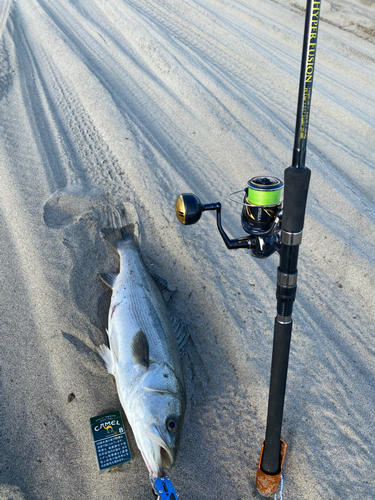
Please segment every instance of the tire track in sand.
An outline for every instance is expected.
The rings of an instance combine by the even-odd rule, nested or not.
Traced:
[[[150,175],[156,175],[160,184],[160,192],[170,192],[176,183],[176,174],[191,184],[192,179],[188,172],[192,165],[196,166],[197,188],[205,186],[208,190],[213,185],[207,173],[209,169],[218,170],[211,159],[199,146],[189,131],[184,130],[184,115],[188,123],[191,119],[191,110],[188,102],[179,100],[170,88],[158,78],[150,65],[150,61],[140,57],[136,46],[130,36],[128,40],[121,37],[115,50],[108,51],[107,45],[102,36],[98,37],[92,35],[83,29],[86,19],[80,21],[80,15],[73,15],[69,12],[59,10],[58,7],[43,0],[38,1],[49,16],[67,38],[72,49],[85,64],[110,95],[131,131],[138,150],[140,159],[137,171],[132,173],[132,180],[141,189],[146,188]],[[135,24],[139,23],[144,33],[144,41],[162,53],[165,34],[161,37],[151,24],[146,22],[131,5]],[[172,54],[170,60],[178,65],[176,73],[183,71],[187,81],[192,84],[198,95],[201,91],[201,85],[197,83],[196,78],[178,62],[176,54]],[[139,186],[140,177],[143,181],[143,186]],[[112,30],[108,24],[107,35]],[[164,107],[160,106],[159,102],[165,102]],[[178,47],[177,54],[182,51]],[[207,93],[208,99],[213,98]],[[168,165],[164,168],[165,161]]]
[[[30,115],[35,118],[35,136],[40,148],[45,153],[47,171],[50,163],[55,165],[50,169],[57,182],[51,182],[57,189],[56,196],[59,201],[65,192],[78,198],[82,193],[82,201],[86,192],[91,191],[91,199],[82,202],[81,206],[90,208],[93,198],[110,196],[115,197],[121,191],[122,198],[126,196],[127,190],[124,177],[124,171],[118,159],[106,142],[82,99],[70,74],[63,70],[54,44],[64,46],[72,65],[77,64],[83,65],[61,40],[56,40],[56,35],[51,28],[54,24],[51,20],[45,17],[42,9],[31,9],[28,4],[23,4],[15,11],[14,18],[18,34],[18,51],[22,66],[28,68],[30,73],[24,86],[29,98]],[[54,205],[53,197],[47,202],[47,211]],[[39,37],[37,32],[44,28],[45,36]],[[44,41],[50,37],[50,45]],[[60,205],[59,211],[65,212]],[[65,224],[63,219],[61,225]]]

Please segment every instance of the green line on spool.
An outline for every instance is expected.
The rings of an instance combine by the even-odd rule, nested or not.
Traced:
[[[248,194],[247,198],[249,203],[255,205],[264,205],[279,204],[281,197],[281,188],[277,190],[268,191],[264,190],[255,190],[248,187]]]

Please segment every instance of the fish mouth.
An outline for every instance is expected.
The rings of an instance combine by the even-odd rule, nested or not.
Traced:
[[[146,430],[146,433],[150,440],[152,445],[153,451],[153,458],[155,469],[151,465],[150,472],[156,477],[163,477],[163,468],[171,468],[174,464],[175,458],[175,454],[174,450],[170,447],[162,437],[159,429],[155,424],[151,424]]]

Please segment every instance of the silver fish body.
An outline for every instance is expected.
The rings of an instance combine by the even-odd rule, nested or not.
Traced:
[[[98,350],[109,372],[115,377],[119,398],[150,474],[154,478],[163,476],[163,468],[172,468],[177,454],[185,410],[186,397],[175,323],[170,318],[165,301],[158,287],[143,263],[133,236],[123,228],[120,239],[113,239],[118,237],[118,230],[108,238],[110,231],[103,235],[108,241],[111,237],[120,257],[120,271],[118,275],[107,275],[106,281],[113,289],[108,321],[108,334],[110,349],[103,345]]]

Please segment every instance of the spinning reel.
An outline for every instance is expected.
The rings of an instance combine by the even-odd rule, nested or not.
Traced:
[[[196,195],[184,193],[177,198],[175,209],[178,220],[185,225],[195,224],[201,217],[203,211],[216,210],[217,224],[218,229],[228,249],[248,248],[255,258],[266,258],[279,249],[282,209],[281,193],[284,183],[279,179],[272,177],[265,177],[257,176],[249,180],[245,189],[235,191],[229,195],[229,200],[242,205],[241,223],[244,231],[250,235],[235,239],[230,239],[223,229],[221,222],[221,203],[203,204]],[[242,201],[232,198],[240,193],[244,193]]]

